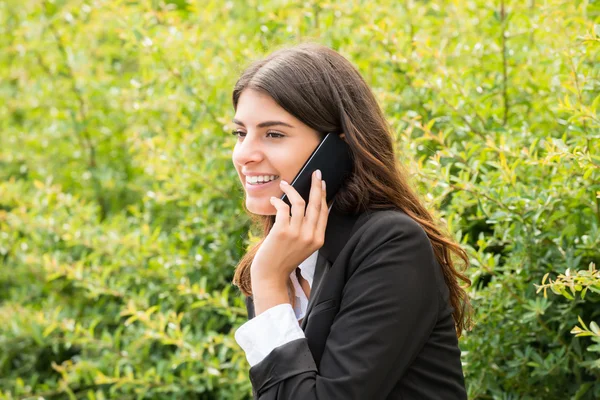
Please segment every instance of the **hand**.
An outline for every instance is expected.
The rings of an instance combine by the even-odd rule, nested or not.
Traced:
[[[319,170],[312,174],[312,182],[308,205],[305,212],[305,201],[292,186],[283,181],[279,184],[292,205],[290,218],[290,207],[283,201],[276,197],[271,197],[271,203],[277,209],[275,224],[261,245],[254,258],[251,268],[251,278],[256,315],[260,314],[258,308],[266,309],[271,307],[257,307],[260,298],[271,299],[270,303],[275,302],[272,306],[288,301],[286,282],[290,275],[300,263],[317,250],[323,246],[328,216],[328,207],[326,201],[325,181],[321,179]]]

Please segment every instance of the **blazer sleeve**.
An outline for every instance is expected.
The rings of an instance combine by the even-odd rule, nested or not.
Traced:
[[[261,400],[328,399],[374,399],[385,398],[413,361],[428,338],[436,322],[440,303],[434,268],[439,268],[426,233],[414,220],[402,213],[394,212],[375,217],[359,240],[351,256],[347,279],[339,309],[333,322],[319,366],[315,363],[306,338],[297,339],[276,348],[264,359],[249,370],[255,397]]]

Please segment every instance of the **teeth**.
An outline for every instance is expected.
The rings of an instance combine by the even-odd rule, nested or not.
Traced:
[[[246,176],[246,182],[250,184],[266,183],[279,177],[275,175],[265,176],[267,175],[263,176]]]

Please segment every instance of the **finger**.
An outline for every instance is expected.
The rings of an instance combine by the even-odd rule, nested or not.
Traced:
[[[289,226],[290,222],[289,223],[290,218],[289,213],[290,215],[290,209],[288,205],[282,200],[274,196],[270,198],[271,204],[276,208],[276,212],[275,223],[273,227],[281,228],[285,228],[285,229]]]
[[[313,173],[312,177],[312,181],[310,193],[309,198],[309,203],[306,210],[306,220],[307,224],[306,228],[311,230],[311,232],[314,232],[317,223],[319,219],[320,212],[322,204],[322,192],[323,192],[321,183],[322,179],[319,178],[320,173],[319,169]]]
[[[327,224],[329,212],[326,197],[326,184],[324,180],[322,182],[322,190],[321,207],[318,220],[316,225],[315,232],[315,237],[320,238],[324,241]]]
[[[304,216],[305,210],[305,202],[301,195],[290,185],[285,181],[281,179],[280,186],[281,188],[287,196],[290,202],[291,206],[291,217],[289,221],[289,225],[293,231],[298,232],[301,228]]]

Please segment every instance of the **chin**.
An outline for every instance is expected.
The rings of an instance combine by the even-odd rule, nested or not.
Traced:
[[[277,211],[275,207],[269,202],[269,197],[263,198],[250,198],[246,197],[246,207],[249,212],[253,214],[260,215],[275,215]]]

